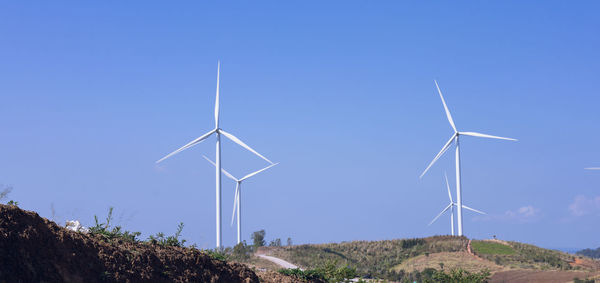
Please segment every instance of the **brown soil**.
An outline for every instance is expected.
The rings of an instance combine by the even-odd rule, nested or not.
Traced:
[[[583,279],[592,277],[598,275],[599,272],[566,271],[552,271],[530,270],[511,270],[509,271],[503,271],[493,274],[490,280],[491,283],[499,282],[524,283],[535,283],[570,282],[576,278]]]
[[[286,276],[282,274],[272,271],[266,271],[264,272],[259,272],[258,275],[262,283],[263,282],[267,282],[288,283],[296,283],[300,282],[305,283],[326,283],[326,281],[317,280],[309,281],[304,281],[292,276]]]
[[[0,205],[0,282],[247,282],[259,282],[259,277],[249,268],[242,264],[216,260],[196,249],[175,247],[165,247],[143,243],[135,243],[119,241],[108,242],[99,235],[91,235],[70,231],[46,219],[42,218],[36,213],[22,210],[15,206]],[[270,276],[261,282],[295,282],[279,280],[269,281]]]

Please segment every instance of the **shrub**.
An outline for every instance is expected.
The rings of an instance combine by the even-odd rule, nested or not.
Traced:
[[[180,236],[184,226],[183,222],[179,222],[181,223],[179,224],[176,232],[173,236],[169,236],[165,237],[164,233],[160,232],[153,236],[153,235],[149,236],[148,241],[152,244],[157,244],[163,246],[170,246],[183,247],[186,241],[185,239],[179,240]]]
[[[432,278],[434,280],[431,282],[439,282],[476,283],[480,283],[485,282],[489,279],[490,273],[488,269],[484,270],[477,273],[471,273],[462,269],[455,269],[449,272],[451,273],[446,273],[443,271],[436,271]]]
[[[265,237],[266,233],[264,229],[261,230],[252,233],[251,237],[253,241],[253,245],[256,247],[266,246]]]
[[[214,259],[224,261],[228,260],[227,259],[227,257],[225,253],[224,252],[217,249],[212,250],[210,249],[200,251],[203,253]]]
[[[281,245],[281,239],[279,238],[272,240],[269,245],[269,246],[280,247]]]
[[[113,207],[110,207],[109,210],[108,215],[106,219],[106,223],[99,223],[97,215],[94,216],[95,222],[95,226],[89,228],[89,234],[100,235],[106,240],[110,241],[114,239],[126,241],[130,242],[134,242],[138,241],[137,238],[142,232],[137,232],[123,231],[121,226],[116,226],[110,230],[110,223],[112,220]]]
[[[348,282],[349,279],[356,277],[356,269],[348,266],[339,266],[337,261],[329,261],[319,267],[314,269],[305,270],[295,269],[280,269],[279,273],[290,276],[294,276],[303,280],[309,281],[312,280],[324,280],[332,283],[343,282]]]
[[[248,246],[245,241],[242,242],[234,246],[231,254],[231,258],[232,260],[241,261],[245,261],[251,258],[252,253],[253,251],[252,246]]]

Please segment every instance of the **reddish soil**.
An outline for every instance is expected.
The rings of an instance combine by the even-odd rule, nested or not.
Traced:
[[[46,219],[42,218],[36,213],[22,210],[15,206],[0,205],[0,282],[247,282],[259,282],[259,278],[253,271],[243,264],[216,260],[196,249],[175,247],[165,247],[139,242],[135,243],[119,241],[108,242],[99,235],[91,235],[70,231]],[[268,276],[261,282],[302,282],[289,278],[293,281],[283,281],[276,275]]]
[[[492,283],[498,282],[531,283],[554,283],[552,282],[561,283],[573,281],[576,278],[583,279],[599,275],[599,272],[564,271],[553,271],[531,270],[511,270],[509,271],[503,271],[493,274],[489,282]]]

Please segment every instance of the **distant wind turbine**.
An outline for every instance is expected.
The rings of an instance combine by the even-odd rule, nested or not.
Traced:
[[[583,169],[590,170],[600,170],[600,167],[587,167],[589,168],[585,168]]]
[[[459,137],[462,135],[486,138],[498,139],[516,141],[516,139],[508,138],[473,132],[459,132],[456,127],[449,110],[444,99],[441,91],[436,81],[434,81],[438,92],[442,101],[446,114],[448,120],[454,131],[454,133],[438,154],[435,157],[421,175],[421,179],[431,167],[450,147],[453,141],[456,145],[456,152],[455,156],[456,160],[456,172],[457,194],[457,206],[458,228],[458,235],[463,236],[462,217],[462,208],[461,175],[460,160]]]
[[[234,200],[233,211],[232,215],[231,224],[232,226],[235,217],[236,209],[237,211],[237,243],[238,245],[241,241],[241,185],[243,181],[274,166],[279,163],[274,163],[262,169],[258,170],[243,177],[238,179],[224,169],[221,170],[225,175],[236,182],[236,186]],[[206,156],[202,156],[215,167],[217,165]]]
[[[448,206],[439,213],[428,225],[430,225],[434,223],[441,215],[450,209],[451,217],[451,233],[453,237],[455,235],[454,226],[454,207],[458,205],[453,201],[452,197],[448,180],[447,174],[445,174],[445,179],[447,187],[448,194],[450,202]],[[486,214],[486,213],[469,207],[465,205],[462,205],[463,208],[482,214]]]
[[[215,118],[215,128],[173,152],[155,162],[159,163],[168,158],[203,141],[213,134],[216,134],[216,247],[221,249],[221,242],[222,238],[221,231],[221,155],[221,146],[220,142],[221,138],[221,134],[241,146],[263,159],[272,164],[274,164],[271,161],[251,148],[235,136],[219,128],[219,90],[220,68],[220,62],[218,62],[216,96],[214,116]]]

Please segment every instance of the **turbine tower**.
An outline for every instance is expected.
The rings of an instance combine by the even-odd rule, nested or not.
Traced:
[[[231,224],[232,226],[235,217],[236,209],[237,211],[237,244],[241,243],[241,185],[243,181],[274,166],[279,163],[274,163],[264,168],[251,173],[239,179],[238,179],[224,169],[221,170],[225,175],[236,182],[236,186],[234,200],[233,211],[232,215]],[[217,165],[206,156],[202,156],[215,167]]]
[[[222,130],[219,126],[219,92],[220,70],[220,62],[218,62],[217,79],[216,96],[214,116],[215,118],[215,128],[180,148],[170,153],[156,162],[159,163],[168,158],[182,151],[192,147],[198,144],[214,134],[216,135],[216,247],[220,249],[222,237],[221,232],[221,156],[221,134],[241,146],[270,163],[273,164],[269,159],[260,154],[233,135]]]
[[[458,229],[458,236],[463,236],[462,215],[462,207],[461,175],[460,158],[460,136],[470,136],[497,139],[516,141],[516,139],[508,138],[473,132],[459,132],[456,127],[438,84],[434,81],[438,92],[442,101],[448,121],[453,129],[454,133],[438,154],[434,158],[421,175],[421,179],[425,174],[438,159],[449,149],[453,142],[456,144],[456,150],[455,154],[456,164],[456,175],[457,197],[457,207]]]
[[[450,202],[448,206],[439,213],[428,225],[429,226],[435,222],[441,215],[450,209],[451,217],[451,235],[453,236],[455,235],[454,224],[454,207],[458,204],[453,201],[447,176],[447,174],[445,174],[445,179],[447,187],[448,194]],[[486,213],[469,207],[465,205],[462,205],[463,208],[482,214],[486,214]]]

